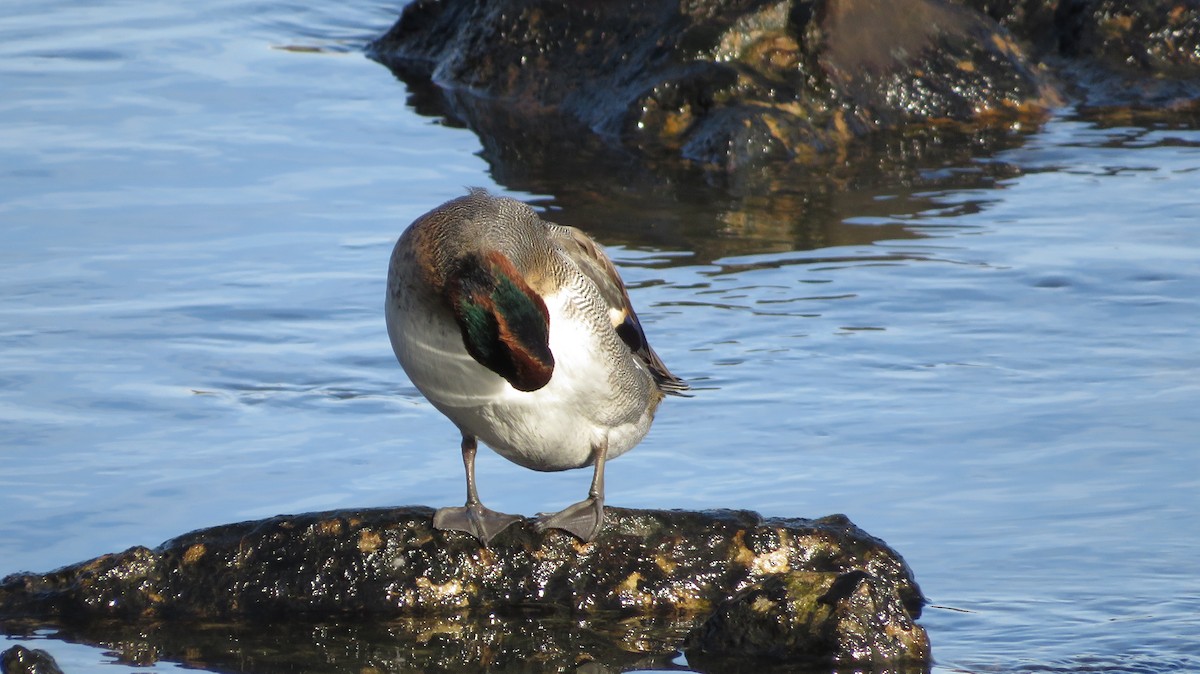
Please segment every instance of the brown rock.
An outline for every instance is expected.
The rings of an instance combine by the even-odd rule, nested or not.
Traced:
[[[381,620],[434,620],[415,633],[454,631],[453,624],[531,612],[614,625],[645,619],[664,621],[658,642],[678,646],[687,630],[707,620],[703,652],[730,653],[731,644],[754,642],[736,634],[741,622],[727,617],[748,609],[777,626],[796,655],[822,662],[859,662],[854,653],[871,653],[870,662],[927,660],[929,647],[922,628],[914,624],[924,600],[901,556],[839,515],[815,520],[767,519],[746,511],[683,512],[607,509],[605,526],[596,541],[585,545],[563,532],[535,533],[528,523],[512,526],[485,548],[469,535],[433,530],[429,508],[396,508],[313,513],[216,527],[187,534],[153,549],[139,547],[45,573],[12,575],[0,582],[0,623],[58,624],[94,632],[110,618],[137,625],[190,623],[271,624],[366,618]],[[789,597],[808,597],[807,605],[784,597],[767,604],[745,598],[752,592],[774,592],[785,587]],[[848,573],[867,580],[840,595],[836,589]],[[822,619],[796,618],[817,605]],[[746,621],[747,630],[762,630],[763,622]],[[771,656],[759,648],[750,655]]]

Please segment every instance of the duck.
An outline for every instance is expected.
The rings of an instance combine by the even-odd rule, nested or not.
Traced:
[[[587,498],[558,512],[538,514],[533,523],[535,531],[562,530],[587,543],[595,539],[604,524],[604,463],[630,450],[647,435],[658,407],[666,395],[686,396],[690,385],[670,372],[650,345],[615,265],[595,241],[579,229],[547,222],[528,204],[471,187],[466,195],[449,201],[418,217],[398,238],[390,258],[385,309],[387,331],[397,360],[418,391],[459,429],[467,492],[465,506],[439,508],[433,518],[434,529],[471,534],[485,546],[500,532],[524,518],[491,510],[481,503],[476,484],[475,461],[479,440],[511,462],[535,471],[557,471],[593,467]]]

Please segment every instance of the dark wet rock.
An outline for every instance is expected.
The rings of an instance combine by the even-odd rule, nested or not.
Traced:
[[[518,154],[521,147],[488,132],[489,118],[479,108],[505,107],[532,126],[558,116],[608,145],[647,161],[681,159],[732,172],[776,160],[814,162],[838,153],[864,134],[914,124],[975,123],[1035,116],[1060,101],[1055,89],[1003,28],[979,12],[938,0],[729,0],[689,3],[662,0],[624,5],[619,12],[595,3],[420,1],[408,5],[396,25],[372,45],[371,54],[416,88],[429,81],[446,91],[450,113],[472,127],[487,145],[501,144]]]
[[[61,670],[52,656],[44,650],[38,649],[31,650],[20,645],[16,645],[0,653],[0,671],[4,674],[63,674]]]
[[[735,610],[729,599],[781,583],[797,596],[819,597],[821,621],[796,620],[797,605],[780,599],[776,618],[784,631],[818,628],[844,636],[794,636],[795,656],[833,662],[858,662],[868,652],[870,661],[921,662],[929,656],[925,631],[913,622],[925,601],[901,556],[839,515],[817,520],[767,519],[744,511],[685,512],[608,509],[605,527],[596,541],[586,545],[559,531],[537,535],[527,523],[509,528],[485,549],[469,536],[432,530],[430,508],[398,508],[305,514],[216,527],[180,536],[153,550],[139,547],[45,573],[7,576],[0,584],[0,621],[7,625],[45,622],[80,629],[113,619],[141,624],[191,622],[258,623],[341,621],[437,621],[451,636],[481,633],[463,626],[477,620],[519,619],[532,613],[544,617],[636,628],[642,620],[663,621],[662,648],[678,647],[687,631],[703,623],[705,652],[729,652],[723,644],[738,643],[738,622],[716,617]],[[862,583],[849,587],[846,574],[858,574]]]
[[[1113,67],[1166,76],[1194,76],[1200,73],[1200,4],[1192,0],[961,0],[963,4],[987,14],[1033,46],[1038,57],[1057,54],[1067,57],[1097,59]]]
[[[964,4],[989,15],[1030,46],[1031,55],[1072,87],[1072,93],[1087,113],[1096,109],[1107,115],[1111,108],[1131,108],[1138,112],[1151,109],[1167,112],[1196,108],[1200,97],[1200,4],[1192,0],[962,0]]]
[[[1064,2],[1060,6],[1059,20],[1062,29],[1060,47],[1063,54],[1077,59],[1076,78],[1086,86],[1085,102],[1090,107],[1127,107],[1171,109],[1188,108],[1195,109],[1200,88],[1200,3],[1154,0],[1101,0]]]
[[[1101,59],[1112,65],[1167,76],[1200,76],[1200,5],[1192,0],[1072,0],[1060,2],[1061,48],[1067,55],[1086,55]]]

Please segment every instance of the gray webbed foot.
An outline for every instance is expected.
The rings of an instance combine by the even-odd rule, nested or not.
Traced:
[[[534,523],[534,529],[542,534],[548,529],[560,529],[572,534],[585,543],[590,542],[598,535],[602,527],[604,518],[603,497],[595,496],[569,506],[557,513],[549,514],[539,514]]]
[[[489,509],[479,503],[457,507],[438,508],[433,519],[434,529],[460,531],[470,534],[476,538],[485,546],[497,535],[507,527],[522,520],[520,516],[502,513]]]

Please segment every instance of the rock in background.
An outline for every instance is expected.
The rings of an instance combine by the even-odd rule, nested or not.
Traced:
[[[915,124],[990,124],[996,121],[1037,117],[1062,100],[1056,88],[1003,27],[980,11],[937,0],[818,0],[681,2],[661,0],[626,4],[618,11],[606,3],[540,2],[441,2],[420,0],[406,7],[398,23],[372,46],[370,53],[410,82],[426,78],[449,93],[450,108],[490,144],[486,115],[480,115],[472,99],[496,103],[537,123],[548,114],[565,117],[607,142],[650,158],[677,158],[728,172],[774,160],[810,161],[841,150],[863,134]]]
[[[1070,99],[1086,115],[1101,121],[1114,115],[1157,116],[1167,119],[1184,118],[1195,125],[1200,97],[1200,4],[1192,0],[963,0],[963,4],[983,12],[1013,32],[1047,71],[1053,72],[1066,86]]]

